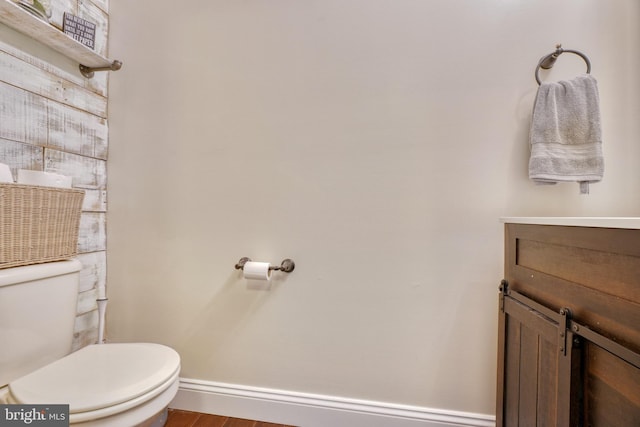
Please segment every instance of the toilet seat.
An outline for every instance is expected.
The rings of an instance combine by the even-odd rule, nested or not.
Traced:
[[[81,349],[38,370],[9,383],[9,399],[12,403],[47,404],[70,404],[70,423],[81,422],[111,416],[143,404],[161,394],[172,386],[177,387],[178,377],[180,369],[180,357],[173,349],[159,344],[142,343],[92,345]]]

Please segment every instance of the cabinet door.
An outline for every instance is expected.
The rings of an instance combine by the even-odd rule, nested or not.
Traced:
[[[616,355],[614,351],[608,350],[594,343],[584,340],[583,375],[583,393],[585,397],[584,407],[582,415],[585,427],[638,427],[640,423],[640,370],[638,366],[638,356],[635,357],[635,365]]]
[[[572,366],[579,365],[579,353],[572,348],[573,337],[570,331],[566,331],[566,324],[549,316],[518,300],[504,295],[501,299],[498,372],[497,427],[566,427],[578,425],[576,410],[572,411],[572,405],[578,408],[579,402],[571,399]]]

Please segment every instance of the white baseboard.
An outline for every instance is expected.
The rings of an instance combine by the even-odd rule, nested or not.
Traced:
[[[470,413],[347,398],[254,387],[181,378],[179,391],[170,405],[171,408],[279,423],[304,427],[495,427],[495,417],[490,415]]]

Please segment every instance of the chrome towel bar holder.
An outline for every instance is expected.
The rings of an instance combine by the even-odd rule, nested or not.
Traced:
[[[273,270],[280,271],[288,273],[292,272],[295,268],[295,264],[293,260],[287,258],[283,260],[280,266],[269,266],[269,270]],[[235,270],[243,270],[244,266],[247,262],[252,261],[249,257],[242,257],[235,266]]]
[[[536,68],[535,73],[535,77],[539,86],[542,83],[539,77],[539,72],[540,68],[547,69],[552,68],[559,56],[563,53],[572,53],[577,55],[581,57],[585,62],[587,66],[587,70],[586,73],[589,74],[591,70],[591,63],[588,57],[583,53],[577,50],[563,49],[561,44],[557,44],[555,51],[541,58]]]

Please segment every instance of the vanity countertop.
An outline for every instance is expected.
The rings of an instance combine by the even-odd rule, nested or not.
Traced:
[[[640,229],[640,217],[503,217],[499,219],[503,223],[546,225],[573,226],[584,227],[617,228],[626,229]]]

